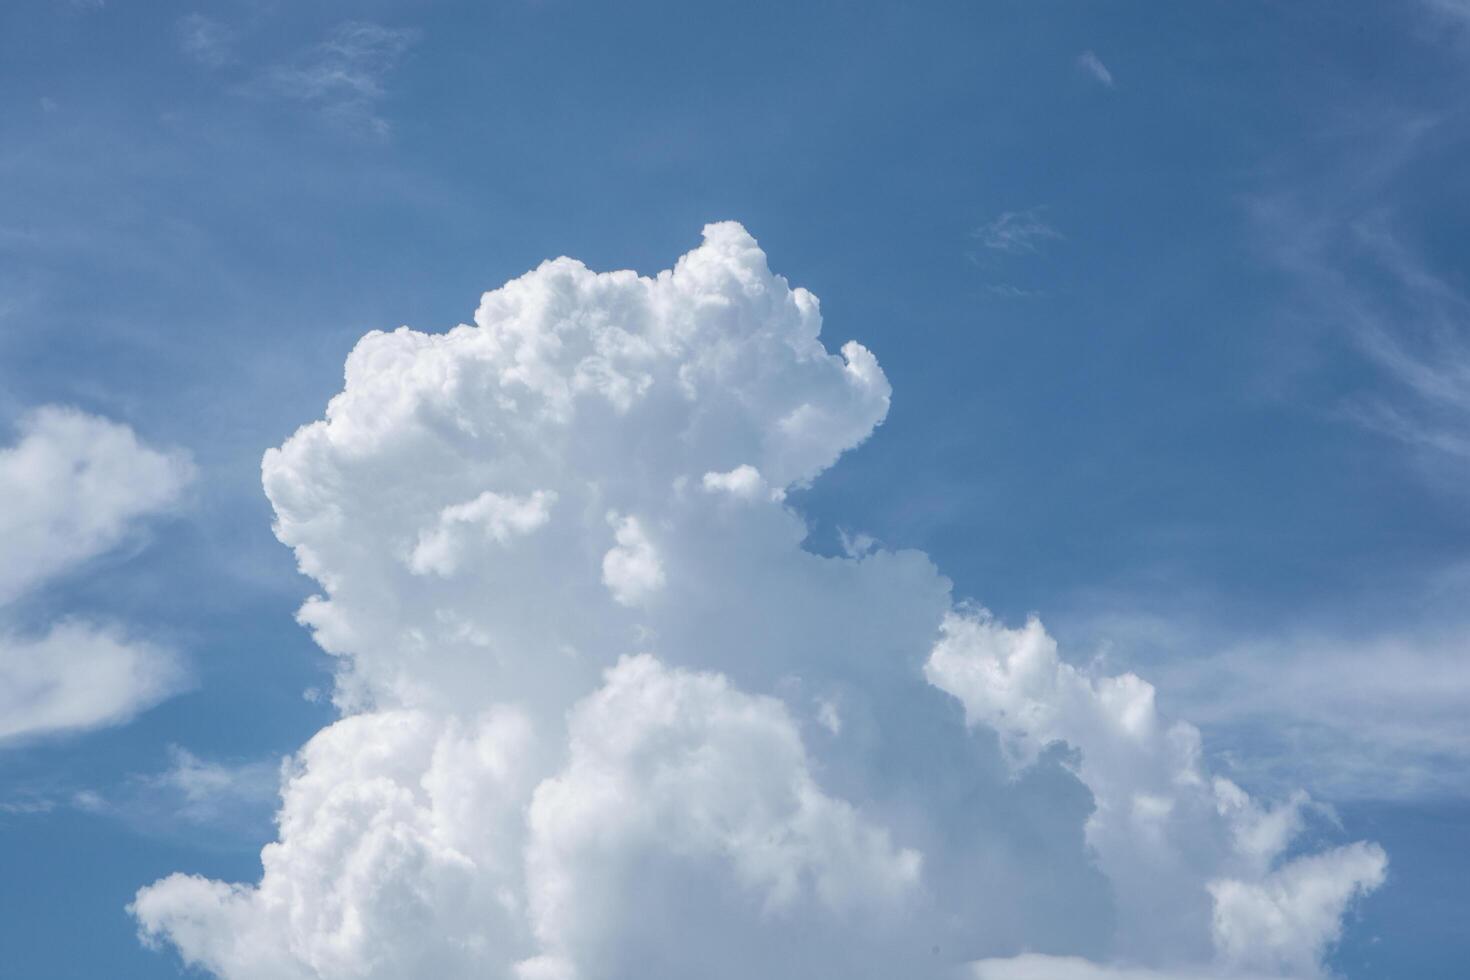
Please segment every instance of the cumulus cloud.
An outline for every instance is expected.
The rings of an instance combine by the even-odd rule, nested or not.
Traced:
[[[1203,767],[1199,730],[1184,722],[1167,722],[1156,709],[1154,687],[1134,674],[1095,677],[1060,659],[1055,642],[1035,618],[1019,629],[1007,629],[982,612],[949,615],[925,670],[931,682],[962,701],[968,721],[995,729],[1014,764],[1029,765],[1048,744],[1063,743],[1079,751],[1074,771],[1091,792],[1095,806],[1085,830],[1101,867],[1118,888],[1118,928],[1125,948],[1154,950],[1183,963],[1211,948],[1229,965],[1304,977],[1314,975],[1349,899],[1382,883],[1387,858],[1378,847],[1363,842],[1283,862],[1279,860],[1302,829],[1308,797],[1301,792],[1273,806],[1261,805],[1228,779],[1210,776]]]
[[[1327,948],[1340,937],[1343,911],[1352,899],[1379,886],[1385,879],[1386,859],[1382,849],[1370,843],[1360,842],[1331,851],[1299,858],[1254,881],[1223,879],[1210,882],[1209,889],[1215,903],[1213,926],[1214,940],[1223,960],[1234,967],[1283,969],[1298,977],[1314,975]]]
[[[1305,795],[1265,803],[1203,770],[1196,730],[1160,718],[1142,679],[1094,677],[1063,662],[1038,622],[1010,631],[951,599],[949,584],[924,555],[856,544],[841,558],[806,551],[804,523],[785,498],[868,437],[887,413],[890,388],[874,356],[854,341],[828,352],[816,297],[774,275],[746,230],[729,222],[707,227],[703,243],[658,276],[593,272],[570,258],[551,261],[483,297],[473,323],[436,335],[406,329],[366,335],[348,358],[344,392],[262,463],[277,535],[321,588],[298,615],[338,664],[335,701],[343,715],[298,752],[283,781],[278,840],[264,848],[259,882],[237,885],[178,873],[139,890],[131,909],[145,939],[222,978],[502,977],[523,980],[684,977],[927,976],[1025,967],[1028,948],[1105,969],[1110,956],[1149,967],[1244,971],[1263,963],[1313,976],[1348,903],[1382,879],[1383,855],[1365,844],[1289,860],[1285,849],[1310,816]],[[1285,940],[1265,924],[1273,907],[1302,925]]]
[[[0,538],[6,545],[0,556],[0,740],[120,723],[177,691],[188,679],[181,659],[169,649],[131,637],[120,627],[67,619],[34,636],[7,624],[6,605],[120,544],[141,519],[173,506],[194,472],[186,456],[145,446],[128,427],[69,408],[50,406],[33,412],[21,420],[17,444],[0,451]]]

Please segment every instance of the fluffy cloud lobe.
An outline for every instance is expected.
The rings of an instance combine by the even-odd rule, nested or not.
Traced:
[[[866,438],[887,414],[890,388],[874,356],[855,342],[827,351],[816,297],[772,274],[753,238],[731,223],[708,226],[703,244],[655,277],[596,272],[560,258],[484,296],[473,323],[434,336],[406,329],[366,335],[348,359],[345,390],[262,464],[279,536],[321,587],[299,616],[339,665],[335,700],[344,715],[300,750],[283,781],[278,840],[264,848],[260,882],[240,886],[177,874],[140,890],[132,907],[144,938],[223,978],[482,977],[558,980],[634,977],[929,976],[1025,968],[1024,950],[1100,971],[1099,958],[1231,974],[1316,975],[1348,903],[1383,879],[1384,855],[1370,844],[1288,859],[1286,848],[1311,812],[1304,795],[1270,807],[1204,772],[1196,730],[1158,718],[1149,686],[1137,678],[1093,678],[1060,660],[1038,622],[1012,632],[952,600],[948,583],[922,554],[865,547],[835,558],[804,550],[805,526],[784,499]],[[1167,922],[1146,914],[1167,902]]]

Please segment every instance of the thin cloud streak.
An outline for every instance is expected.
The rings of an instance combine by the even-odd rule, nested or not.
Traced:
[[[1436,125],[1417,118],[1399,126],[1378,158],[1357,162],[1314,202],[1298,189],[1262,195],[1249,203],[1271,262],[1295,281],[1298,317],[1327,327],[1376,370],[1379,384],[1350,394],[1336,409],[1341,417],[1421,451],[1428,462],[1461,466],[1470,459],[1470,298],[1422,252],[1407,243],[1396,201],[1396,184]]]
[[[348,130],[363,131],[379,137],[388,136],[392,126],[378,111],[387,94],[386,79],[420,35],[415,30],[389,28],[372,22],[346,22],[335,28],[327,38],[299,56],[292,63],[271,68],[264,77],[265,86],[276,95],[310,106],[331,122]]]
[[[1033,254],[1039,251],[1040,246],[1049,240],[1061,240],[1064,236],[1041,216],[1045,208],[1036,207],[1017,211],[1005,211],[994,219],[976,228],[971,234],[987,249],[1012,254]]]
[[[1077,61],[1078,67],[1104,86],[1110,88],[1114,87],[1114,76],[1110,70],[1093,51],[1087,50],[1078,56]]]
[[[224,24],[198,13],[194,13],[182,18],[178,25],[179,44],[185,55],[202,66],[213,69],[221,68],[234,60],[230,47],[234,40],[233,31]]]

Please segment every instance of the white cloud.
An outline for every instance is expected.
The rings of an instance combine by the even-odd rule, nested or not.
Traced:
[[[303,977],[710,978],[874,975],[936,977],[1027,948],[1098,957],[1115,945],[1131,962],[1217,965],[1211,885],[1272,890],[1306,799],[1266,807],[1202,771],[1196,731],[1157,718],[1149,686],[1136,678],[1092,679],[1061,664],[1039,625],[1012,632],[951,610],[949,584],[923,555],[858,544],[843,558],[804,550],[805,527],[782,493],[810,481],[883,421],[890,388],[874,356],[855,342],[827,352],[816,298],[775,275],[742,227],[710,225],[703,244],[656,277],[592,272],[570,258],[551,261],[483,297],[473,324],[433,336],[407,329],[367,335],[348,358],[345,391],[262,463],[278,536],[321,587],[299,616],[339,664],[335,700],[345,714],[298,752],[283,787],[278,841],[263,850],[260,881],[239,886],[178,874],[141,889],[132,908],[145,939],[230,980]],[[950,696],[925,682],[922,663],[944,624],[929,676],[959,696],[980,732],[968,733]],[[1274,941],[1244,912],[1231,918],[1271,958]],[[1372,884],[1329,852],[1321,873]],[[1163,900],[1171,913],[1150,924],[1141,911]],[[1326,900],[1313,907],[1323,922],[1342,909]]]
[[[298,755],[295,771],[285,785],[279,820],[281,841],[262,852],[263,878],[257,887],[230,886],[178,874],[140,892],[133,909],[145,937],[171,939],[187,961],[226,977],[279,978],[330,976],[484,976],[526,941],[515,914],[514,891],[521,875],[515,856],[534,745],[527,718],[512,709],[492,709],[469,721],[448,721],[407,709],[343,718],[315,736]]]
[[[0,635],[0,740],[119,724],[178,691],[188,682],[188,675],[179,657],[167,649],[127,638],[114,629],[73,621],[58,623],[38,639]]]
[[[925,670],[930,681],[962,701],[969,722],[995,728],[1015,765],[1029,765],[1053,742],[1077,749],[1076,773],[1092,793],[1096,808],[1087,823],[1087,838],[1102,868],[1119,889],[1119,929],[1125,948],[1186,962],[1201,955],[1207,922],[1215,955],[1233,967],[1276,970],[1302,977],[1314,976],[1349,900],[1379,886],[1387,861],[1382,849],[1362,843],[1281,863],[1280,859],[1301,829],[1306,795],[1300,792],[1274,806],[1263,806],[1227,779],[1210,777],[1203,765],[1199,731],[1187,723],[1165,721],[1156,710],[1154,687],[1133,674],[1096,677],[1060,660],[1055,642],[1035,618],[1020,629],[1007,629],[982,612],[950,615]],[[1214,904],[1206,918],[1202,879]]]
[[[18,443],[0,452],[0,541],[0,616],[9,603],[117,546],[142,518],[173,507],[194,470],[183,454],[161,452],[141,444],[128,427],[72,409],[52,406],[33,411],[20,422]],[[0,622],[0,741],[120,723],[178,691],[188,680],[181,658],[165,647],[131,638],[118,628],[69,618],[34,636]]]
[[[1037,253],[1041,244],[1049,240],[1061,240],[1063,235],[1042,218],[1042,208],[1031,208],[1020,211],[1006,211],[978,228],[972,233],[987,249],[1014,254]]]
[[[1104,86],[1111,88],[1115,85],[1113,74],[1093,51],[1087,50],[1078,56],[1077,61],[1078,67]]]
[[[976,980],[1286,980],[1278,975],[1245,974],[1212,968],[1201,970],[1186,968],[1151,968],[1100,964],[1078,957],[1066,957],[1032,953],[1015,957],[987,959],[973,964],[971,973]]]
[[[69,408],[48,405],[29,414],[20,422],[18,443],[0,452],[0,538],[6,544],[0,555],[0,606],[118,545],[139,519],[172,507],[193,475],[193,467],[183,454],[162,452],[143,445],[128,427]]]
[[[1209,888],[1215,903],[1213,927],[1216,946],[1226,964],[1249,969],[1281,969],[1299,977],[1319,974],[1324,953],[1340,937],[1342,916],[1349,902],[1383,884],[1388,860],[1380,847],[1361,842],[1323,853],[1299,857],[1255,881],[1223,880],[1211,882]]]

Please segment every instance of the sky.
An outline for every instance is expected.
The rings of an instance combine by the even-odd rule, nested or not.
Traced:
[[[1167,980],[1460,977],[1470,947],[1470,136],[1470,6],[1460,0],[1245,2],[625,3],[414,0],[10,0],[0,12],[0,978],[385,978],[936,977]]]

